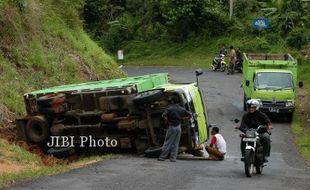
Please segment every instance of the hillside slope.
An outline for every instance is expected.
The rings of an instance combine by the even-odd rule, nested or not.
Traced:
[[[2,0],[0,3],[0,80],[1,84],[0,89],[0,109],[7,109],[15,113],[24,113],[24,108],[22,95],[26,92],[56,85],[72,83],[89,80],[107,79],[119,77],[125,75],[117,69],[117,64],[99,47],[88,36],[83,30],[83,24],[79,17],[79,11],[83,6],[84,0],[71,1],[61,0],[57,1],[49,0]]]
[[[14,126],[14,119],[25,113],[23,101],[23,94],[30,91],[63,84],[75,83],[83,81],[117,78],[126,75],[118,69],[118,65],[94,42],[89,37],[83,30],[83,23],[79,17],[80,10],[84,5],[84,0],[69,1],[65,0],[0,0],[0,117],[0,187],[6,184],[13,182],[17,179],[22,179],[31,177],[56,173],[75,167],[76,163],[67,165],[67,161],[60,161],[52,157],[43,155],[37,147],[28,146],[26,143],[15,140]]]

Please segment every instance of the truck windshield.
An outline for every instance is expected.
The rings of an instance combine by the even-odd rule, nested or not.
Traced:
[[[283,73],[269,72],[265,72],[263,73],[257,73],[257,75],[255,79],[255,87],[258,89],[281,90],[284,89],[292,89],[294,85],[293,84],[293,79],[291,74],[289,73]]]

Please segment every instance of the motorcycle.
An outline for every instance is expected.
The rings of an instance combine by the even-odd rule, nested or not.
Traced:
[[[245,132],[245,134],[241,135],[242,139],[242,141],[246,144],[245,148],[244,161],[244,165],[245,173],[247,177],[251,177],[255,168],[257,174],[262,174],[263,169],[264,165],[265,167],[264,162],[263,147],[260,141],[259,133],[260,134],[262,134],[267,129],[266,126],[265,126],[260,125],[257,129],[250,129]]]
[[[262,174],[263,168],[266,166],[264,160],[263,146],[261,145],[259,134],[263,134],[263,133],[267,132],[270,134],[272,133],[268,131],[266,126],[261,125],[256,129],[248,129],[245,133],[240,135],[240,138],[241,136],[243,142],[245,142],[244,160],[244,167],[245,173],[247,177],[252,177],[253,172],[255,167],[255,169],[257,174]],[[237,123],[240,121],[237,119],[235,119],[235,123]]]
[[[225,72],[225,71],[227,67],[225,60],[225,56],[224,54],[220,54],[220,56],[219,57],[215,57],[213,60],[212,64],[211,65],[213,71],[220,70],[221,72]]]
[[[227,70],[228,70],[228,74],[234,74],[236,70],[237,71],[240,73],[242,73],[242,66],[243,60],[241,59],[242,60],[237,60],[235,64],[233,64],[229,63]]]
[[[242,67],[243,61],[241,58],[239,61],[238,59],[235,65],[235,68],[234,69],[240,73],[242,73],[242,69],[244,69]]]

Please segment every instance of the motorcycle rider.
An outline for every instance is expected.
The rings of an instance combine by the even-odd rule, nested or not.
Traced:
[[[224,45],[222,45],[222,47],[219,52],[219,55],[224,55],[224,57],[227,53],[226,49]]]
[[[236,62],[237,67],[242,68],[242,64],[243,62],[242,55],[240,49],[241,48],[237,48],[236,50],[237,64]]]
[[[259,108],[259,103],[256,99],[251,99],[246,102],[247,108],[247,113],[245,113],[242,119],[240,126],[235,128],[243,132],[251,128],[257,129],[259,125],[263,125],[268,127],[267,128],[266,132],[259,134],[260,140],[263,147],[264,162],[268,162],[268,161],[267,157],[270,156],[270,138],[272,126],[271,122],[268,116],[264,113],[258,110]],[[242,138],[241,141],[241,147],[240,145],[242,156],[241,160],[244,161],[245,146],[245,142],[242,141]]]

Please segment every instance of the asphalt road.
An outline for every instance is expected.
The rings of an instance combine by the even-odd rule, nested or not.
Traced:
[[[310,168],[307,166],[299,155],[293,143],[292,135],[289,124],[279,121],[273,121],[272,148],[272,153],[267,167],[265,167],[262,175],[254,175],[251,179],[244,176],[243,164],[240,160],[239,144],[240,144],[239,132],[234,129],[234,124],[231,120],[235,118],[239,118],[243,115],[242,104],[243,93],[240,87],[241,74],[237,74],[230,76],[219,72],[205,71],[205,74],[200,77],[200,83],[206,97],[209,118],[210,122],[220,127],[221,132],[226,140],[228,152],[225,161],[211,161],[179,160],[174,163],[168,161],[160,162],[154,159],[150,159],[131,155],[116,159],[99,162],[88,167],[74,170],[70,172],[58,175],[38,178],[34,180],[21,182],[15,185],[12,189],[70,189],[74,190],[81,189],[137,189],[141,190],[162,189],[192,189],[211,190],[215,189],[222,190],[230,189],[234,190],[263,189],[274,190],[299,189],[310,190]],[[172,75],[172,80],[179,82],[186,82],[195,81],[194,69],[183,68],[132,67],[128,68],[122,68],[131,75],[137,75],[162,72],[168,72]]]

